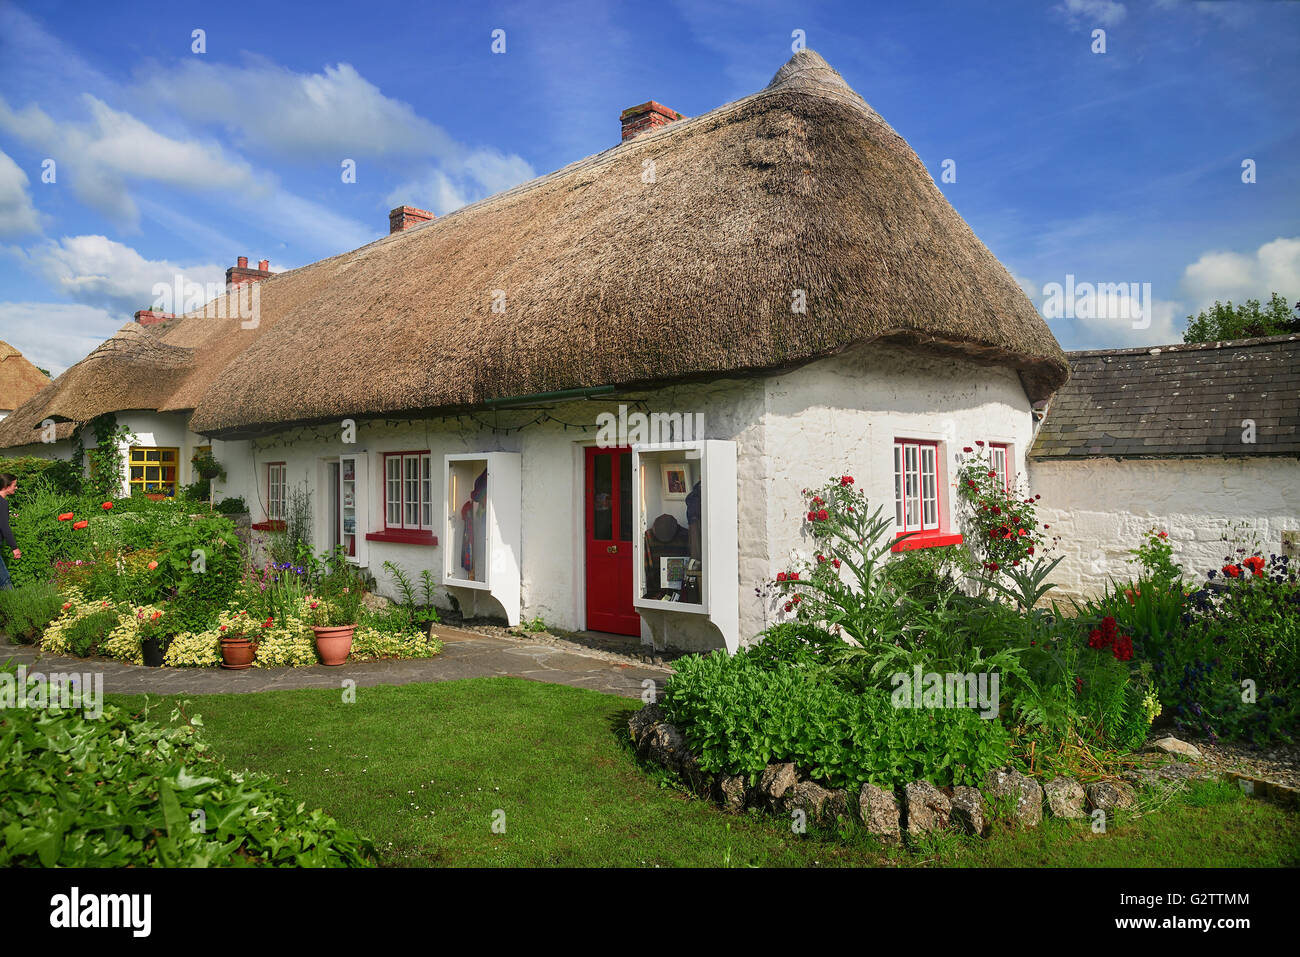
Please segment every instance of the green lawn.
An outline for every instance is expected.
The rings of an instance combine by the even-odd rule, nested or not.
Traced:
[[[626,743],[626,720],[637,703],[590,691],[507,678],[489,678],[442,683],[356,689],[356,703],[343,703],[338,691],[312,690],[193,697],[187,711],[202,714],[206,738],[231,766],[263,771],[286,783],[309,807],[318,806],[375,840],[384,864],[392,866],[934,866],[1271,866],[1300,863],[1300,815],[1238,794],[1231,786],[1206,785],[1149,815],[1112,820],[1107,835],[1055,820],[1029,832],[1002,832],[984,840],[947,835],[916,850],[883,850],[861,831],[794,835],[780,820],[761,815],[729,816],[705,801],[688,797],[638,766]],[[152,716],[166,721],[171,699],[150,698]],[[136,711],[145,706],[143,696],[107,696]],[[504,832],[493,831],[494,813],[504,811]]]

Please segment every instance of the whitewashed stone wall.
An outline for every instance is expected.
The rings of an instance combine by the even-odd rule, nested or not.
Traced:
[[[1142,543],[1146,530],[1154,526],[1167,531],[1174,546],[1174,558],[1190,577],[1203,578],[1205,570],[1221,568],[1225,556],[1239,547],[1262,549],[1265,555],[1282,552],[1282,532],[1300,529],[1300,461],[1280,458],[1222,458],[1177,460],[1128,460],[1098,459],[1030,462],[1031,488],[1042,496],[1038,515],[1061,540],[1052,555],[1065,555],[1054,576],[1062,595],[1098,595],[1110,580],[1128,580],[1139,571],[1128,552]]]

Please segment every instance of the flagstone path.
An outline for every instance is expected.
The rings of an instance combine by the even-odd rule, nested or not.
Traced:
[[[40,673],[103,673],[104,693],[197,694],[242,693],[303,688],[339,688],[344,679],[355,680],[357,687],[446,681],[487,676],[508,676],[590,689],[631,698],[641,698],[645,679],[656,681],[658,694],[671,671],[661,667],[620,663],[545,644],[494,637],[440,626],[435,633],[445,642],[442,654],[430,659],[349,662],[341,666],[255,668],[234,672],[219,668],[149,668],[111,660],[42,655],[35,646],[9,644],[7,638],[0,638],[0,664],[8,659]]]

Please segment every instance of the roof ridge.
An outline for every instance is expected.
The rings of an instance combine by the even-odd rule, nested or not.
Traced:
[[[1248,348],[1279,343],[1287,341],[1300,341],[1300,333],[1285,333],[1280,335],[1195,343],[1176,343],[1164,345],[1110,349],[1082,350],[1066,351],[1067,357],[1087,357],[1133,355],[1151,355],[1223,349]]]

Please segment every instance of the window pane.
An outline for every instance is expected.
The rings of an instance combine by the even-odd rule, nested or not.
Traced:
[[[613,538],[612,481],[612,471],[609,453],[596,454],[593,461],[594,475],[593,539],[609,541]]]
[[[401,527],[401,456],[386,456],[385,460],[386,476],[386,525],[390,527]]]
[[[905,494],[906,498],[905,519],[905,530],[912,530],[920,527],[919,504],[918,453],[916,445],[904,445],[905,474]]]
[[[145,460],[151,462],[155,462],[159,460],[159,450],[155,449],[147,449],[145,453]]]
[[[433,525],[432,508],[432,463],[431,456],[427,455],[421,457],[422,488],[421,493],[421,526],[426,529],[431,529]]]
[[[923,527],[928,529],[937,527],[936,466],[935,448],[927,446],[921,448],[922,474],[922,501]]]
[[[404,523],[407,528],[418,528],[419,522],[419,456],[403,456],[403,466],[406,479],[404,493]]]

